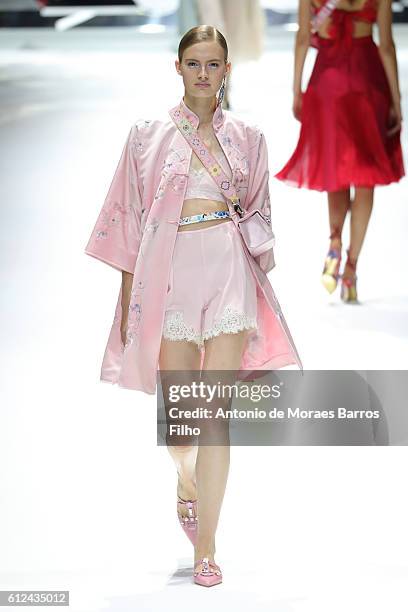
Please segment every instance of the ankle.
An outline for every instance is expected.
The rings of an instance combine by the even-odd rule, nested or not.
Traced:
[[[338,250],[341,251],[342,242],[341,237],[341,230],[338,226],[334,226],[331,230],[331,233],[329,237],[330,241],[330,249]]]
[[[204,558],[208,558],[210,562],[214,562],[215,564],[215,553],[209,552],[203,552],[205,553],[201,553],[194,556],[194,565],[195,565]]]
[[[346,264],[343,271],[342,277],[344,278],[348,278],[352,279],[356,278],[356,274],[355,269],[350,266],[349,266]]]
[[[195,484],[192,480],[180,480],[179,478],[177,489],[177,494],[182,500],[187,501],[191,500],[194,501],[197,499],[197,490]]]
[[[348,248],[347,253],[347,259],[345,263],[344,271],[343,272],[343,276],[350,278],[354,278],[356,275],[357,258],[353,256],[350,254],[350,250]]]
[[[197,544],[195,547],[194,555],[195,563],[204,557],[208,557],[211,561],[214,561],[214,557],[216,552],[216,549],[215,544],[205,546],[201,546]]]
[[[347,258],[346,263],[351,267],[356,268],[357,262],[357,256],[354,256],[351,252],[350,248],[348,249],[347,250]]]
[[[329,250],[335,250],[341,252],[342,244],[341,239],[335,238],[336,239],[331,239],[330,243],[330,247]]]

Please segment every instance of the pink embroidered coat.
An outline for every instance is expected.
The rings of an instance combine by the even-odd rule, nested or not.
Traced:
[[[109,190],[85,250],[86,254],[97,258],[119,270],[124,270],[134,274],[128,317],[127,342],[123,347],[120,333],[122,288],[120,288],[115,313],[103,359],[100,379],[130,389],[138,390],[151,394],[156,394],[159,356],[171,262],[185,193],[192,150],[170,117],[167,121],[138,120],[131,128]],[[296,363],[302,370],[302,364],[277,299],[266,275],[275,265],[273,248],[254,259],[242,241],[243,247],[257,282],[257,310],[258,332],[248,342],[244,350],[237,380],[248,380],[248,371],[278,369]],[[270,217],[268,155],[264,136],[258,128],[247,124],[219,106],[212,117],[215,134],[232,170],[232,180],[242,205],[247,211],[257,207]],[[196,128],[200,120],[182,101],[171,113],[180,108]],[[235,224],[238,217],[229,201],[228,206]]]

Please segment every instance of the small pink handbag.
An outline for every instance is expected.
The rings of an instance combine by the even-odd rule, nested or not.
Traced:
[[[254,209],[237,221],[237,226],[241,233],[247,247],[251,255],[255,257],[274,247],[275,243],[275,239],[270,227],[268,220],[259,209]]]
[[[185,116],[180,107],[178,112],[171,116],[178,128],[209,173],[226,197],[230,199],[233,205],[234,209],[241,217],[237,222],[237,226],[250,253],[254,257],[258,256],[272,248],[275,243],[275,238],[271,228],[271,223],[270,218],[265,216],[261,210],[257,209],[247,212],[240,206],[240,200],[231,184],[231,180],[226,175],[221,167],[201,139],[197,131],[191,123]]]

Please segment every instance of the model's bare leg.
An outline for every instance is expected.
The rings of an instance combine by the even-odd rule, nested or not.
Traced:
[[[177,376],[177,383],[181,385],[183,378],[183,372],[187,372],[187,376],[183,383],[191,384],[191,373],[189,376],[188,371],[197,370],[197,377],[199,377],[201,358],[201,354],[196,344],[188,341],[175,341],[162,338],[159,359],[160,372],[164,371],[161,382],[163,389],[164,398],[166,398],[166,389],[168,384],[172,384],[172,379],[168,380],[165,375],[165,370],[173,370],[181,372]],[[176,437],[172,437],[172,444],[167,445],[168,450],[176,466],[178,474],[178,479],[177,494],[184,500],[193,500],[197,499],[195,468],[198,448],[195,443],[188,445],[185,438],[181,439],[178,445]],[[179,514],[183,517],[188,515],[188,510],[185,506],[179,505]]]
[[[342,232],[347,211],[350,205],[350,189],[328,192],[328,207],[330,231],[330,245],[329,250],[326,256],[321,279],[322,284],[329,293],[333,293],[337,286],[340,270],[342,242]]]
[[[350,246],[348,252],[349,258],[345,266],[343,274],[343,278],[354,278],[356,265],[363,244],[372,211],[374,198],[374,189],[370,188],[356,187],[354,200],[351,208],[350,229]]]
[[[196,468],[199,519],[198,524],[198,535],[194,563],[205,556],[214,562],[215,546],[215,536],[228,476],[230,456],[229,435],[229,425],[227,420],[219,422],[209,419],[202,419],[199,424],[203,434],[212,438],[214,432],[217,444],[207,445],[199,444]],[[235,373],[239,369],[242,355],[249,331],[245,330],[236,334],[223,334],[205,341],[205,355],[201,380],[205,382],[216,382],[221,376],[222,380],[231,384],[235,384]],[[231,401],[226,401],[223,407],[228,409]],[[216,404],[218,408],[221,403],[217,400]],[[227,370],[219,373],[217,379],[217,371]],[[199,565],[198,571],[202,570]]]
[[[341,236],[347,212],[351,204],[350,195],[350,189],[343,190],[332,192],[328,192],[328,207],[331,242],[330,243],[330,249],[336,249],[341,250],[342,243]]]

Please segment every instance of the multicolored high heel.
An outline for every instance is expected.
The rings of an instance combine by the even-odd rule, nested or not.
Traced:
[[[220,568],[214,561],[210,561],[206,556],[198,561],[194,565],[194,574],[193,572],[194,582],[197,584],[208,587],[213,586],[222,582],[222,573]],[[201,563],[203,567],[200,571],[195,571]]]
[[[323,272],[321,277],[321,281],[326,290],[330,293],[333,293],[337,286],[339,277],[340,277],[339,273],[341,258],[341,249],[331,248],[326,256]],[[330,239],[341,238],[341,234],[339,229],[335,228],[329,237]]]
[[[358,303],[357,290],[356,285],[357,281],[357,277],[355,273],[356,269],[357,259],[351,259],[349,254],[349,250],[347,250],[347,258],[345,266],[350,267],[354,273],[354,277],[344,277],[344,269],[343,272],[341,284],[341,300],[346,303],[350,303],[353,304]]]
[[[181,527],[195,547],[197,540],[198,525],[197,506],[197,500],[184,500],[179,496],[177,496],[177,513]],[[188,510],[189,516],[182,516],[179,512],[179,505],[184,505]],[[193,511],[194,509],[195,517]]]

